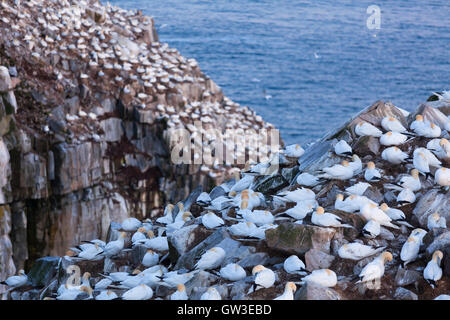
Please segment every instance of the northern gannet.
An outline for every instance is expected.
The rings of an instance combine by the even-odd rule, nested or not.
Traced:
[[[422,153],[425,157],[429,165],[430,166],[438,168],[440,168],[442,164],[431,151],[426,148],[425,148],[419,147],[421,148],[416,148],[413,153],[413,157],[414,156],[419,153]]]
[[[405,266],[409,263],[417,259],[422,241],[423,237],[426,235],[426,231],[422,229],[419,228],[412,231],[406,242],[403,245],[401,250],[400,257],[403,262],[403,266]]]
[[[95,290],[100,290],[108,288],[113,282],[114,281],[108,278],[104,278],[96,283],[94,287]]]
[[[168,204],[165,208],[163,216],[156,219],[156,222],[163,224],[169,224],[173,223],[173,213],[174,205],[172,204]]]
[[[202,224],[208,229],[212,229],[216,228],[225,224],[224,220],[216,215],[212,212],[208,212],[202,216]]]
[[[148,300],[152,298],[153,294],[153,290],[148,286],[144,284],[141,284],[129,290],[124,293],[123,294],[121,298],[124,300]]]
[[[177,290],[170,296],[170,300],[188,300],[188,298],[184,284],[178,284],[177,286]]]
[[[74,258],[79,258],[85,260],[100,260],[103,258],[102,257],[98,255],[100,254],[104,251],[103,250],[97,243],[93,245],[92,244],[88,244],[90,245],[89,247],[85,247],[85,249],[78,253],[79,254],[73,257]]]
[[[370,136],[379,137],[382,135],[382,131],[377,128],[371,124],[367,122],[359,122],[355,127],[355,133],[359,136]]]
[[[338,254],[340,258],[359,261],[360,260],[378,253],[384,249],[386,247],[374,248],[370,246],[361,244],[357,242],[352,242],[354,243],[345,244],[340,247],[338,251]]]
[[[413,164],[415,168],[416,169],[421,173],[425,175],[428,175],[430,172],[429,163],[425,155],[421,152],[417,153],[415,153],[413,157]]]
[[[297,289],[296,285],[292,282],[287,282],[285,286],[285,290],[284,290],[283,294],[273,299],[274,300],[294,300],[294,294]]]
[[[319,184],[320,184],[320,179],[309,173],[305,172],[299,175],[296,180],[297,184],[308,187],[313,187]]]
[[[435,183],[436,184],[443,187],[449,187],[450,185],[450,169],[443,167],[437,170],[436,169],[434,181]]]
[[[175,222],[172,223],[167,225],[166,228],[166,232],[169,234],[173,232],[182,228],[186,222],[192,219],[192,215],[190,212],[186,211],[181,214],[181,219],[175,219]]]
[[[423,272],[424,278],[432,287],[433,289],[436,285],[436,282],[440,280],[442,277],[442,270],[440,266],[443,257],[443,253],[439,250],[437,250],[433,253],[432,258],[433,259],[429,261]]]
[[[199,205],[209,205],[211,203],[211,199],[208,193],[206,192],[202,192],[198,197],[196,201]]]
[[[403,133],[407,132],[407,129],[403,126],[399,120],[393,117],[391,117],[387,116],[383,118],[381,122],[381,126],[384,130],[389,131]]]
[[[146,253],[143,258],[142,261],[142,265],[144,265],[146,267],[151,267],[159,263],[159,254],[150,249],[147,249]]]
[[[201,295],[200,300],[222,300],[222,298],[219,292],[213,287],[211,287],[207,289],[206,292]]]
[[[294,274],[305,275],[307,271],[306,268],[305,264],[295,255],[291,255],[291,256],[287,258],[284,262],[283,266],[285,271],[290,274]]]
[[[341,140],[335,144],[334,149],[334,150],[337,155],[344,156],[351,156],[352,154],[352,149],[345,140]]]
[[[397,222],[398,223],[405,225],[412,228],[413,226],[406,222],[406,218],[405,214],[401,210],[394,208],[390,208],[386,203],[382,203],[380,206],[380,209],[388,215],[392,220]]]
[[[292,191],[285,191],[277,194],[276,196],[277,198],[287,202],[298,202],[306,200],[315,200],[316,195],[315,194],[311,189],[305,188],[301,187],[303,188],[299,188]]]
[[[269,211],[265,210],[260,210],[248,211],[242,210],[237,213],[241,213],[241,215],[246,222],[251,222],[258,226],[264,225],[267,224],[272,224],[274,221],[274,217]]]
[[[311,222],[314,224],[325,227],[335,227],[354,228],[350,225],[346,224],[342,224],[342,219],[334,214],[325,212],[323,207],[319,206],[313,214],[312,213]]]
[[[369,220],[363,228],[362,232],[363,236],[370,239],[375,238],[379,235],[381,231],[380,224],[377,222],[373,220]]]
[[[226,254],[224,250],[220,247],[213,247],[205,252],[198,261],[195,266],[195,269],[213,269],[217,268],[221,264],[224,259]]]
[[[407,138],[407,136],[403,134],[402,133],[389,131],[381,136],[380,139],[380,144],[386,146],[395,146],[400,145],[406,142]]]
[[[297,202],[295,206],[283,212],[282,214],[285,214],[295,219],[300,220],[304,219],[307,215],[313,211],[314,205],[317,202],[314,200],[305,200]]]
[[[387,148],[381,153],[382,159],[383,159],[393,164],[399,164],[403,162],[408,158],[408,154],[407,154],[399,149],[398,147],[394,146],[392,147]]]
[[[122,230],[129,232],[135,231],[141,226],[141,222],[138,219],[134,218],[126,218],[121,224]]]
[[[109,258],[110,257],[114,256],[121,252],[124,247],[124,240],[126,236],[126,232],[120,232],[119,237],[117,240],[108,242],[105,246],[101,255],[102,255]]]
[[[167,237],[158,235],[160,236],[155,237],[154,232],[150,229],[147,233],[148,239],[145,239],[136,241],[136,244],[142,244],[148,249],[150,249],[155,250],[160,252],[164,251],[168,251],[169,248],[168,245]]]
[[[254,287],[255,285],[254,291],[258,290],[262,288],[268,288],[272,286],[275,282],[275,276],[274,272],[270,269],[267,268],[262,265],[256,265],[252,270],[252,274],[254,277]]]
[[[354,161],[349,162],[350,169],[351,167],[353,171],[353,175],[358,174],[362,171],[362,162],[358,155],[354,154],[352,157],[352,160]]]
[[[323,178],[330,179],[344,180],[347,180],[353,177],[354,173],[354,171],[350,165],[348,161],[345,160],[340,163],[342,164],[337,164],[331,167],[327,167],[322,169],[324,173],[317,177]]]
[[[444,217],[439,216],[439,214],[435,212],[435,213],[429,215],[427,221],[427,228],[430,230],[434,228],[446,228],[446,218]]]
[[[302,278],[301,281],[302,284],[306,282],[307,283],[312,283],[317,284],[324,287],[334,287],[337,283],[337,277],[335,272],[329,269],[319,269],[313,271],[308,275]]]
[[[403,188],[401,192],[397,195],[396,201],[400,204],[406,204],[413,203],[416,201],[416,197],[415,194],[411,190],[407,188]]]
[[[17,275],[8,277],[5,281],[1,282],[0,283],[1,284],[6,285],[10,287],[17,288],[21,287],[27,284],[28,280],[28,276],[25,274],[24,270],[19,270],[18,274]]]
[[[375,163],[371,161],[367,163],[367,167],[365,171],[364,176],[365,180],[369,182],[375,182],[380,181],[381,177],[381,174],[379,170],[375,167]]]
[[[147,232],[145,228],[144,227],[140,227],[133,235],[131,239],[131,241],[133,244],[138,241],[141,240],[145,240],[146,238],[146,232]]]
[[[425,123],[422,125],[417,125],[413,131],[419,136],[422,136],[428,138],[436,138],[440,137],[442,132],[440,127],[437,125],[433,123]]]
[[[255,176],[251,175],[244,175],[241,179],[237,181],[237,178],[236,180],[237,182],[231,187],[230,191],[241,192],[244,190],[249,188],[253,182],[255,178]],[[239,176],[239,174],[237,174],[236,178],[240,177]]]
[[[303,148],[299,145],[297,144],[293,144],[288,146],[287,146],[284,151],[284,154],[289,157],[301,157],[304,153],[305,152]]]
[[[439,159],[449,161],[450,159],[450,143],[447,139],[443,138],[441,139],[436,139],[430,140],[427,144],[427,149],[431,150]]]
[[[369,186],[370,188],[370,184],[365,182],[358,182],[358,183],[346,188],[345,191],[349,194],[354,194],[360,196],[362,196],[367,189]]]
[[[182,273],[180,274],[176,271],[172,271],[165,274],[162,280],[163,282],[162,284],[172,288],[177,286],[179,284],[185,284],[185,283],[193,278],[195,274],[195,272]]]
[[[419,114],[415,116],[415,120],[410,124],[410,129],[414,131],[419,128],[430,125],[429,124],[429,122],[425,122],[423,116]]]
[[[92,292],[93,292],[92,288],[86,286],[82,286],[78,289],[79,288],[73,288],[66,290],[61,294],[56,297],[57,300],[75,300],[81,295],[86,295],[87,293],[88,297],[86,298],[92,298]]]
[[[115,292],[108,290],[102,290],[99,295],[98,294],[95,298],[95,300],[112,300],[118,298],[117,294]]]
[[[240,222],[229,227],[228,229],[232,235],[236,236],[253,237],[261,239],[265,239],[265,232],[258,228],[253,222],[247,222],[249,221],[245,222]]]
[[[377,222],[381,225],[397,229],[399,229],[399,227],[391,223],[392,219],[383,211],[375,204],[367,204],[362,208],[361,213],[361,215],[366,221],[373,220]]]
[[[392,261],[393,258],[390,252],[385,251],[379,256],[365,266],[362,270],[359,275],[359,279],[356,283],[372,281],[383,277],[385,269],[385,265],[386,261]]]
[[[419,172],[416,168],[411,170],[411,175],[406,175],[401,178],[399,182],[399,185],[403,188],[407,188],[414,192],[419,191],[421,188],[421,182],[419,176]]]
[[[221,277],[227,280],[232,281],[238,281],[243,279],[246,277],[246,273],[244,269],[239,265],[234,263],[230,263],[220,269],[220,273]]]

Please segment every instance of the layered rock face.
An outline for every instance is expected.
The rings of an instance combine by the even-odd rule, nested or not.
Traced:
[[[130,216],[141,218],[157,216],[162,205],[168,201],[174,202],[184,198],[197,186],[212,186],[223,180],[230,168],[216,163],[208,168],[199,164],[173,164],[171,160],[170,129],[187,128],[192,134],[198,121],[200,134],[213,127],[221,132],[232,128],[251,129],[273,128],[251,110],[227,99],[217,85],[202,72],[194,59],[185,59],[178,51],[159,41],[152,18],[110,6],[103,6],[96,1],[51,1],[33,0],[20,3],[10,0],[1,2],[0,13],[0,172],[0,279],[25,267],[26,261],[45,255],[62,255],[68,247],[85,239],[105,238],[111,221],[119,222]]]

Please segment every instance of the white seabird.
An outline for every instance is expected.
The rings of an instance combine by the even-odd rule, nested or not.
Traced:
[[[348,161],[345,160],[340,163],[342,164],[337,164],[331,167],[327,167],[322,169],[324,173],[318,176],[320,178],[332,179],[343,180],[347,180],[353,177],[354,173],[354,170],[350,166]]]
[[[384,249],[385,247],[376,248],[356,242],[352,242],[354,243],[345,244],[340,247],[338,251],[338,256],[344,259],[348,259],[358,261],[378,253]]]
[[[371,124],[370,123],[361,121],[355,127],[355,133],[359,136],[370,136],[379,137],[382,135],[382,131],[377,128]]]
[[[362,196],[367,189],[368,188],[370,187],[370,184],[365,182],[358,182],[358,183],[346,188],[345,191],[349,194],[353,194],[357,195]]]
[[[381,174],[379,170],[375,167],[375,163],[371,161],[367,163],[367,167],[365,171],[364,176],[365,180],[369,182],[376,182],[381,180]]]
[[[6,285],[10,287],[17,288],[21,287],[27,284],[28,280],[28,276],[25,274],[24,270],[19,270],[18,275],[8,277],[5,281],[1,282],[0,283],[1,284]]]
[[[384,212],[380,209],[378,207],[376,204],[367,204],[362,208],[361,213],[361,215],[365,220],[370,221],[368,220],[373,220],[377,222],[381,225],[397,229],[399,229],[399,227],[391,223],[392,219]]]
[[[443,187],[449,187],[450,185],[450,169],[443,167],[435,171],[435,178],[434,180],[435,184],[436,184]]]
[[[318,269],[313,271],[308,275],[302,278],[300,283],[312,283],[317,284],[324,287],[334,287],[337,283],[337,277],[335,272],[329,269]]]
[[[219,292],[213,287],[211,287],[207,289],[205,293],[204,292],[200,298],[200,300],[222,300],[222,298]]]
[[[393,258],[390,252],[385,251],[379,256],[365,266],[362,270],[359,275],[359,279],[356,283],[372,281],[383,277],[385,269],[385,262],[387,261],[391,262]]]
[[[301,157],[304,153],[305,152],[303,148],[299,145],[298,144],[294,144],[286,147],[284,151],[284,154],[289,157]]]
[[[328,227],[335,227],[354,228],[350,225],[346,224],[342,224],[342,219],[334,214],[325,212],[323,207],[318,206],[316,210],[312,215],[311,220],[312,223],[319,226]]]
[[[246,277],[246,273],[244,269],[239,265],[234,263],[230,263],[223,267],[221,268],[220,273],[221,277],[227,280],[232,281],[238,281],[243,279]]]
[[[285,286],[285,288],[283,294],[273,299],[274,300],[294,300],[294,294],[297,289],[296,285],[292,282],[287,282]]]
[[[375,238],[380,234],[381,230],[380,225],[377,221],[371,220],[369,220],[363,228],[362,233],[364,236],[365,237],[370,239]]]
[[[408,154],[407,154],[399,149],[398,147],[394,146],[392,147],[386,148],[382,153],[381,155],[383,160],[385,160],[393,164],[399,164],[403,162],[408,158]]]
[[[407,136],[403,134],[402,133],[389,131],[381,136],[380,139],[380,144],[386,146],[395,146],[400,145],[406,142],[407,138]]]
[[[296,180],[297,184],[308,187],[313,187],[319,184],[320,183],[320,179],[309,173],[305,172],[299,175]]]
[[[219,247],[213,247],[205,252],[201,257],[195,266],[195,269],[213,269],[217,268],[221,264],[224,259],[226,254],[223,248]]]
[[[148,300],[152,298],[153,294],[153,290],[148,286],[144,284],[141,284],[127,291],[123,294],[121,298],[125,300]]]
[[[224,220],[216,215],[212,212],[208,212],[202,216],[202,224],[208,229],[212,229],[216,228],[225,224]]]
[[[141,222],[138,219],[134,218],[126,218],[121,224],[122,230],[129,232],[135,231],[141,226]]]
[[[427,221],[427,228],[430,230],[434,228],[446,228],[446,218],[444,217],[439,216],[439,214],[435,212],[435,213],[429,215]]]
[[[304,263],[295,255],[291,255],[291,256],[287,258],[284,262],[283,266],[285,271],[290,274],[297,274],[302,275],[306,274],[306,267]]]
[[[442,270],[440,266],[443,257],[443,253],[439,250],[437,250],[433,253],[432,258],[433,259],[429,261],[423,272],[424,278],[432,287],[433,289],[436,285],[436,282],[440,280],[442,277]]]
[[[184,284],[178,284],[177,286],[177,290],[170,296],[170,300],[188,300],[188,298]]]
[[[258,290],[262,288],[268,288],[272,286],[275,282],[275,276],[274,272],[270,269],[267,268],[262,265],[256,265],[252,270],[252,275],[254,275],[254,284],[255,286],[254,291]]]
[[[407,129],[403,126],[399,120],[393,117],[392,117],[387,116],[382,119],[381,124],[382,128],[387,131],[397,132],[402,133],[407,132]]]
[[[352,154],[352,149],[350,145],[344,140],[340,140],[334,147],[334,150],[337,155],[344,156],[351,156]]]

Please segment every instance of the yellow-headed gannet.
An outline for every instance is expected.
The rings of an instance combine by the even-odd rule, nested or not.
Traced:
[[[385,262],[387,261],[391,262],[393,258],[390,252],[385,251],[379,256],[365,266],[362,270],[359,275],[359,279],[356,283],[372,281],[383,277],[385,269]]]
[[[442,270],[440,266],[443,257],[443,253],[439,250],[437,250],[433,253],[432,258],[433,259],[429,261],[423,272],[424,278],[433,288],[436,286],[436,281],[439,281],[442,277]]]
[[[223,225],[225,224],[224,220],[216,215],[212,212],[208,212],[202,216],[202,223],[205,227],[209,229],[213,229]]]
[[[403,211],[400,210],[395,208],[390,208],[386,203],[382,203],[380,206],[380,209],[388,215],[392,220],[397,222],[397,223],[405,225],[412,228],[413,226],[406,222],[406,217]]]
[[[417,125],[413,131],[419,136],[422,136],[428,138],[436,138],[440,137],[442,132],[441,128],[437,125],[433,123],[427,122],[425,122],[421,125]]]
[[[312,273],[306,276],[301,279],[301,283],[312,283],[317,284],[324,287],[334,287],[337,283],[337,277],[335,272],[329,269],[320,269],[310,272]]]
[[[411,234],[409,237],[403,245],[401,250],[400,257],[403,262],[403,266],[405,266],[409,263],[417,259],[422,241],[423,237],[426,235],[426,231],[422,229],[416,229],[411,232]]]
[[[243,279],[246,277],[246,273],[244,269],[239,265],[234,263],[230,263],[223,267],[221,268],[220,273],[221,277],[227,280],[232,281],[238,281]]]
[[[143,258],[142,261],[142,265],[144,265],[146,267],[151,267],[159,263],[159,254],[150,249],[147,249],[146,253]]]
[[[391,223],[392,219],[382,210],[375,204],[367,204],[362,208],[361,213],[361,215],[365,220],[370,221],[368,220],[373,220],[377,222],[381,225],[397,229],[399,229],[399,227]]]
[[[431,151],[426,148],[419,147],[414,150],[413,155],[414,156],[419,153],[422,153],[425,157],[429,165],[429,166],[433,167],[440,168],[442,163],[436,157]]]
[[[204,292],[200,298],[200,300],[222,300],[222,298],[219,292],[213,287],[211,287],[207,289],[205,293]]]
[[[324,208],[319,206],[313,214],[312,213],[311,222],[314,224],[325,227],[336,227],[353,228],[353,227],[347,224],[342,224],[341,219],[341,218],[331,213],[324,212]]]
[[[265,239],[265,232],[257,227],[253,222],[247,222],[249,221],[245,222],[240,222],[229,227],[228,229],[232,235],[236,236],[251,237],[262,239]]]
[[[252,274],[254,277],[254,291],[258,290],[262,288],[268,288],[272,286],[275,282],[275,276],[274,272],[270,269],[267,268],[262,265],[256,265],[252,270]]]
[[[139,240],[134,243],[137,244],[142,244],[148,249],[150,249],[162,252],[163,251],[168,251],[168,244],[167,237],[159,235],[160,236],[155,237],[154,232],[150,229],[147,233],[148,239]]]
[[[304,263],[295,255],[291,255],[291,256],[287,258],[284,262],[283,266],[285,271],[290,274],[297,274],[302,275],[306,274],[306,267]]]
[[[285,290],[284,290],[283,294],[273,299],[274,300],[294,300],[294,293],[296,292],[297,288],[294,282],[287,282],[285,286]]]
[[[395,146],[400,145],[406,142],[407,138],[407,136],[403,134],[402,133],[389,131],[381,136],[380,139],[380,144],[386,146]]]
[[[393,117],[391,117],[387,116],[383,118],[381,122],[381,126],[384,130],[389,131],[402,133],[407,132],[407,129],[403,126],[399,120]]]
[[[123,294],[121,298],[124,300],[148,300],[152,298],[153,294],[153,290],[148,286],[144,284],[141,284],[129,290],[124,293]]]
[[[221,264],[224,259],[226,254],[224,250],[220,247],[213,247],[205,252],[198,261],[195,266],[196,269],[213,269],[217,268]]]
[[[338,254],[340,258],[359,261],[360,260],[378,253],[382,251],[385,247],[376,248],[356,242],[352,242],[354,243],[345,244],[340,247],[338,251]]]
[[[408,154],[407,154],[399,149],[398,147],[394,146],[392,147],[386,148],[382,153],[381,155],[383,160],[387,161],[393,164],[399,164],[403,162],[408,158]]]
[[[274,217],[269,211],[265,210],[260,210],[248,211],[242,210],[237,213],[241,213],[242,218],[247,222],[251,222],[258,226],[264,225],[267,224],[272,224],[274,221]]]
[[[351,156],[352,154],[352,149],[350,145],[344,140],[341,140],[335,144],[334,149],[334,150],[337,155],[344,156]]]
[[[445,217],[441,217],[438,213],[435,212],[435,213],[429,215],[427,221],[427,228],[430,230],[434,228],[446,228],[446,219]]]
[[[369,182],[375,182],[380,181],[381,177],[381,174],[379,170],[375,167],[375,163],[371,161],[367,163],[367,167],[365,171],[364,176],[365,180]]]
[[[124,241],[126,236],[126,232],[120,232],[119,237],[120,238],[114,241],[111,241],[107,243],[103,250],[101,254],[105,256],[106,257],[111,257],[121,252],[124,247]]]
[[[160,217],[156,219],[156,222],[163,224],[169,224],[173,223],[173,213],[174,205],[172,204],[168,204],[165,208],[164,212],[164,216]]]
[[[95,300],[112,300],[118,298],[117,294],[115,292],[108,290],[102,290],[99,295],[98,294],[95,298]]]
[[[66,290],[61,294],[56,297],[57,300],[74,300],[78,298],[79,296],[84,295],[82,296],[88,295],[87,299],[88,298],[92,298],[92,292],[93,292],[92,288],[86,286],[82,286],[78,289],[79,288],[73,288]]]
[[[179,274],[177,271],[170,271],[172,272],[165,273],[163,279],[162,278],[163,283],[162,284],[169,287],[175,287],[179,284],[185,284],[185,283],[193,278],[195,274],[195,272],[191,272]]]
[[[414,193],[414,192],[407,188],[403,188],[401,192],[398,194],[396,199],[398,203],[402,205],[405,204],[413,203],[416,201],[416,197]]]
[[[293,144],[288,146],[287,146],[284,151],[284,154],[289,157],[301,157],[304,153],[305,152],[303,148],[299,145],[297,144]]]
[[[298,202],[306,200],[315,200],[316,195],[315,194],[311,189],[305,188],[301,187],[303,188],[299,188],[292,191],[285,191],[277,194],[276,198],[289,202]]]
[[[353,169],[350,165],[348,161],[345,160],[340,163],[342,164],[337,164],[331,167],[327,167],[322,169],[324,173],[318,176],[318,177],[322,178],[331,179],[343,180],[347,180],[353,177],[354,173]]]
[[[131,239],[131,241],[133,244],[138,241],[140,240],[144,240],[146,239],[146,235],[145,235],[147,231],[146,230],[144,227],[140,227],[133,235]]]
[[[307,215],[308,214],[312,212],[316,204],[316,200],[302,200],[304,201],[299,201],[295,206],[283,212],[282,214],[285,214],[295,219],[300,220],[304,219]]]
[[[447,139],[443,138],[441,139],[434,139],[430,140],[427,144],[427,149],[431,150],[439,159],[449,161],[450,159],[450,143]]]
[[[178,284],[177,286],[177,290],[170,296],[170,300],[188,300],[188,298],[184,284]]]
[[[377,128],[371,124],[366,122],[360,121],[355,127],[355,133],[359,136],[370,136],[379,137],[382,135],[382,131]]]
[[[450,185],[450,169],[443,167],[435,171],[435,178],[434,180],[435,184],[436,184],[443,187],[449,187]]]
[[[349,162],[350,169],[351,168],[352,168],[354,176],[355,174],[359,174],[362,170],[362,162],[358,155],[354,154],[352,157],[352,160],[354,161]]]

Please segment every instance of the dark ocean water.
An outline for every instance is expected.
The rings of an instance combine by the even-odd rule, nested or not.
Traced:
[[[285,142],[305,144],[320,137],[332,127],[340,124],[363,108],[378,100],[392,101],[396,105],[407,110],[414,110],[419,103],[425,101],[432,92],[450,88],[450,4],[449,0],[423,1],[392,0],[382,1],[328,1],[270,0],[256,1],[231,0],[199,1],[195,0],[113,0],[112,4],[128,9],[142,9],[145,14],[154,17],[161,42],[166,42],[180,51],[185,57],[197,59],[203,71],[215,81],[232,100],[252,108],[265,119],[278,127]],[[381,10],[381,24],[379,30],[369,30],[365,24],[369,15],[365,11],[369,5],[378,5]]]

